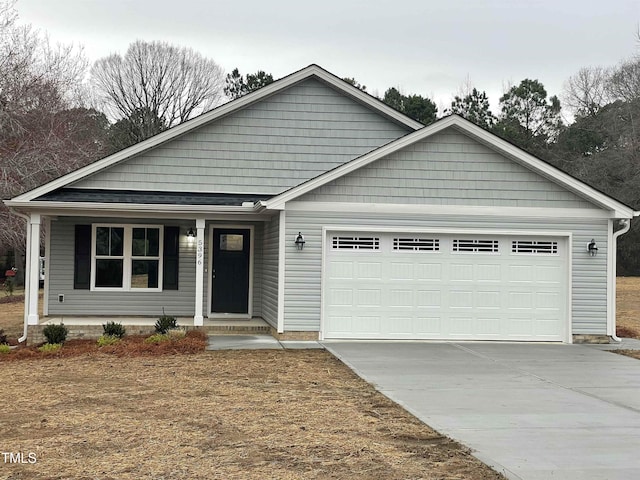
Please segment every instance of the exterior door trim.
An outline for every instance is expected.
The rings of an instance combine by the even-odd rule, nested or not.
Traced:
[[[207,280],[207,306],[208,318],[213,318],[217,319],[226,318],[235,318],[248,319],[252,318],[253,312],[253,296],[254,274],[254,242],[255,232],[254,225],[240,224],[221,224],[213,223],[209,225],[208,255],[206,276]],[[250,238],[249,265],[248,307],[248,311],[246,314],[228,313],[212,313],[212,293],[213,287],[211,279],[211,275],[213,270],[213,241],[214,229],[228,229],[226,228],[243,229],[249,230]]]

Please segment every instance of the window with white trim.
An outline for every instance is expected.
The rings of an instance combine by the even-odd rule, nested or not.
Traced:
[[[334,236],[332,239],[332,249],[337,250],[380,250],[380,237],[348,236]]]
[[[92,268],[92,289],[101,290],[151,290],[160,291],[162,283],[162,259],[163,227],[158,225],[120,225],[94,224],[92,251],[93,255]]]
[[[524,240],[512,240],[512,253],[517,254],[539,254],[558,255],[558,241],[546,241]]]
[[[481,239],[454,239],[452,248],[453,252],[480,253],[499,253],[499,240]]]
[[[440,250],[440,246],[439,239],[414,238],[408,237],[397,237],[393,239],[393,251],[425,251],[436,252]]]

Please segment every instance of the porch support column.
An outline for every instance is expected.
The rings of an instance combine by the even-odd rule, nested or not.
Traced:
[[[27,247],[27,265],[25,275],[25,285],[26,291],[25,302],[27,302],[27,308],[28,314],[27,321],[28,325],[38,325],[39,321],[38,308],[39,278],[40,228],[41,216],[37,213],[31,213],[29,221],[29,239]]]
[[[278,279],[277,324],[277,333],[284,333],[284,311],[285,289],[285,276],[286,254],[286,218],[285,211],[281,210],[279,213],[278,260]]]
[[[205,257],[204,253],[205,235],[205,218],[196,218],[196,271],[195,294],[195,305],[194,326],[203,326],[204,319],[203,316],[203,301],[204,279],[204,267]]]

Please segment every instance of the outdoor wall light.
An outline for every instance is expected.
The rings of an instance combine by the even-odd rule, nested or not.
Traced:
[[[299,232],[295,240],[295,243],[297,250],[303,250],[305,243],[304,236]]]
[[[195,234],[192,228],[189,228],[188,232],[187,233],[187,238],[190,242],[191,241],[195,239]]]
[[[587,248],[587,250],[590,256],[594,257],[597,255],[598,249],[597,245],[594,239],[593,239],[588,243]]]

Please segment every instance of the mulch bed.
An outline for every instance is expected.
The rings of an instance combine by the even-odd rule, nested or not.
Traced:
[[[96,340],[80,340],[76,339],[65,342],[60,350],[53,352],[40,352],[37,346],[20,346],[9,353],[0,354],[0,362],[30,359],[59,358],[77,357],[83,355],[87,356],[105,354],[123,357],[156,356],[164,355],[193,354],[205,351],[207,343],[207,337],[204,332],[195,330],[187,332],[184,338],[157,343],[149,343],[144,340],[148,337],[137,335],[126,336],[115,344],[98,347]]]
[[[20,302],[24,302],[24,295],[13,295],[9,296],[6,296],[0,297],[0,304],[16,303]]]

